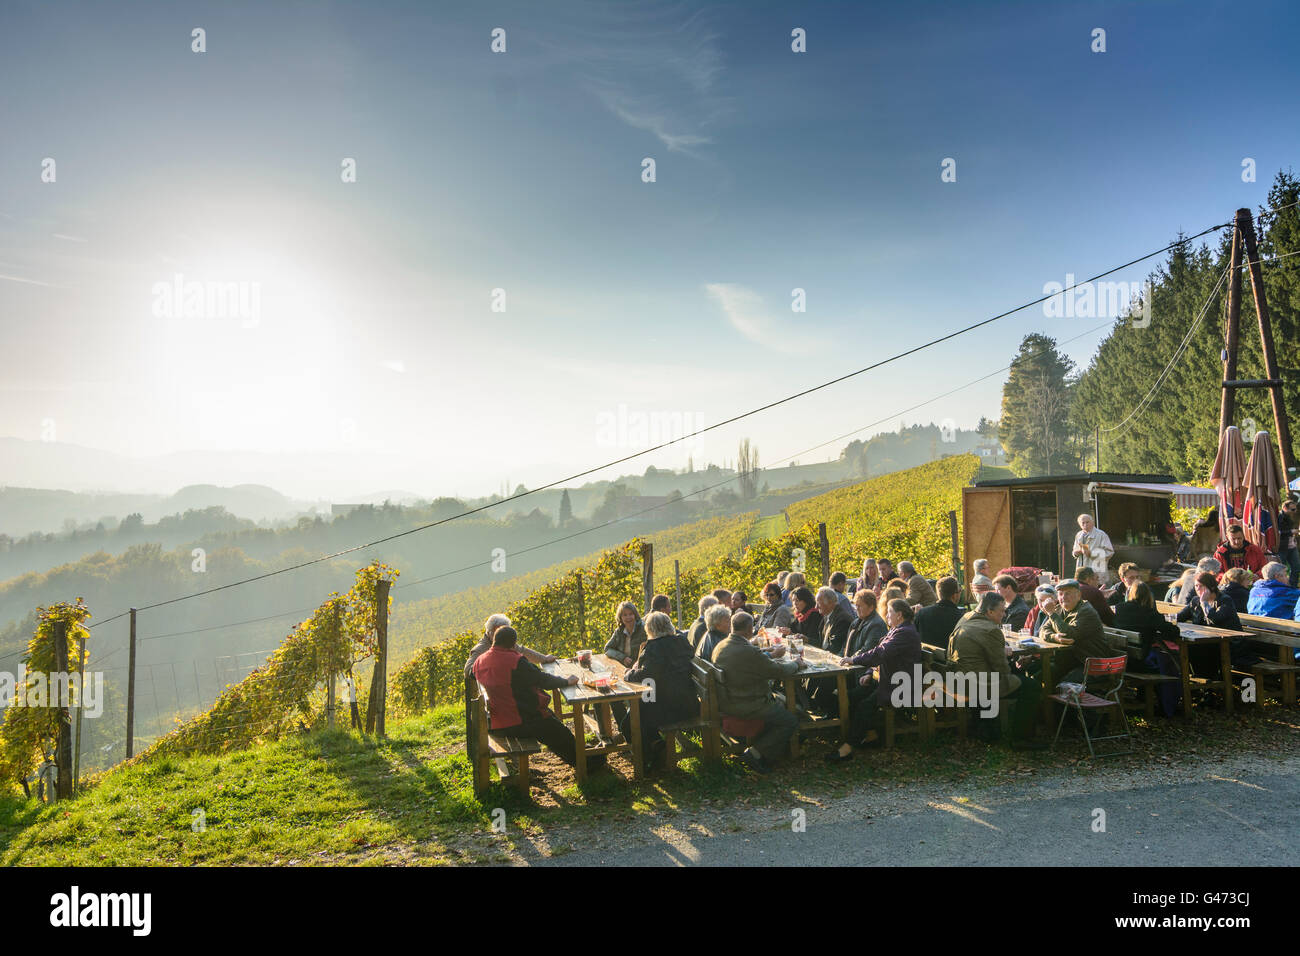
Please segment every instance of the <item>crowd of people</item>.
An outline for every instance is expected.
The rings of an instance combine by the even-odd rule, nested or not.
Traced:
[[[793,711],[782,690],[805,666],[800,656],[788,652],[795,638],[865,672],[849,688],[847,741],[825,758],[838,763],[878,740],[896,674],[912,675],[925,645],[945,651],[949,668],[991,684],[1012,708],[1013,745],[1032,746],[1034,713],[1043,692],[1040,660],[1029,655],[1014,659],[1004,638],[1008,629],[1062,645],[1053,658],[1054,681],[1081,683],[1087,658],[1114,656],[1103,629],[1112,626],[1139,634],[1141,649],[1129,668],[1178,676],[1178,620],[1241,631],[1240,612],[1300,621],[1300,558],[1295,551],[1296,502],[1288,499],[1279,517],[1278,561],[1247,540],[1240,521],[1229,520],[1226,539],[1169,589],[1165,600],[1182,606],[1177,616],[1159,614],[1147,574],[1130,561],[1120,565],[1113,585],[1108,564],[1115,548],[1089,515],[1079,515],[1075,577],[1037,585],[1032,592],[1007,569],[992,577],[988,560],[975,560],[968,594],[953,575],[928,580],[906,559],[866,558],[856,579],[835,571],[825,587],[812,588],[801,570],[782,571],[761,589],[761,602],[750,603],[747,593],[720,588],[699,598],[697,618],[683,631],[674,626],[670,598],[657,594],[644,620],[633,601],[619,604],[604,655],[625,667],[627,681],[653,683],[655,695],[640,706],[641,743],[649,766],[659,763],[666,749],[660,728],[699,714],[691,660],[706,659],[721,673],[717,696],[725,728],[744,741],[743,761],[764,774],[786,754],[802,715],[837,716],[841,710],[835,678],[816,674],[796,681]],[[465,679],[475,678],[487,698],[492,732],[533,736],[571,764],[577,747],[571,732],[549,708],[547,691],[577,681],[549,675],[540,668],[556,659],[524,647],[505,615],[493,614],[465,666]],[[1192,646],[1191,665],[1199,675],[1216,677],[1221,666],[1215,646]],[[1177,686],[1167,682],[1159,690],[1163,711],[1172,716],[1178,700]],[[1243,639],[1232,644],[1232,666],[1247,666],[1255,659]],[[631,732],[626,707],[613,704],[621,739]],[[784,641],[760,640],[759,635],[780,635]],[[587,766],[599,767],[604,759],[597,755]]]

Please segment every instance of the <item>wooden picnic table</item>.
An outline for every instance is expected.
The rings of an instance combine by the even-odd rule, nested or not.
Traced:
[[[552,691],[557,714],[572,721],[576,747],[575,776],[580,783],[587,778],[587,757],[625,751],[631,754],[635,778],[641,778],[643,771],[639,706],[647,687],[622,680],[627,668],[602,654],[594,654],[592,658],[592,669],[583,668],[576,661],[565,659],[542,665],[544,671],[555,676],[580,678],[578,684],[563,687]],[[613,725],[611,707],[612,703],[625,703],[629,709],[629,734],[623,744],[613,743]],[[594,728],[601,740],[596,746],[588,746],[586,739],[589,706],[596,712]],[[606,676],[616,682],[607,692],[586,685],[583,680]]]
[[[840,665],[840,657],[817,647],[805,645],[803,649],[804,667],[798,672],[783,679],[787,710],[797,715],[797,683],[805,678],[834,676],[837,682],[838,718],[815,718],[811,716],[801,722],[791,738],[790,749],[792,759],[800,756],[800,734],[805,731],[818,732],[838,728],[841,742],[846,742],[850,718],[848,687],[848,676],[866,670],[862,665]]]
[[[1234,693],[1232,680],[1231,643],[1233,639],[1250,637],[1248,633],[1185,622],[1177,622],[1180,631],[1179,642],[1179,662],[1182,687],[1184,718],[1191,719],[1191,679],[1189,661],[1189,647],[1194,644],[1219,642],[1222,672],[1220,681],[1198,678],[1196,682],[1203,686],[1219,688],[1223,691],[1225,703],[1225,713],[1231,715],[1234,708]]]
[[[1055,683],[1052,672],[1053,659],[1056,652],[1072,646],[1046,640],[1040,637],[1027,635],[1021,632],[1014,632],[1009,636],[1004,636],[1005,645],[1011,649],[1013,655],[1035,656],[1039,658],[1042,666],[1040,676],[1042,686],[1041,715],[1049,725],[1053,716],[1050,695],[1055,692]]]

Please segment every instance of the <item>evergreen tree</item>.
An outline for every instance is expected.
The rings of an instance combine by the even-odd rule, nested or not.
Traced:
[[[559,506],[559,514],[558,521],[560,526],[567,526],[573,519],[573,514],[571,501],[568,489],[564,489],[562,495]]]
[[[1019,475],[1043,475],[1075,472],[1079,467],[1078,443],[1071,417],[1074,387],[1073,380],[1074,364],[1057,350],[1055,339],[1034,332],[1025,337],[1013,362],[1004,388],[999,432],[1013,468]]]

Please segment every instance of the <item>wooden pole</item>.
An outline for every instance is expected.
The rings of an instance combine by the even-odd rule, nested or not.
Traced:
[[[56,761],[58,774],[57,785],[58,799],[66,799],[71,797],[73,780],[71,722],[68,708],[55,698],[54,690],[56,675],[62,674],[66,682],[68,657],[67,628],[66,622],[56,621],[53,636],[55,669],[47,677],[47,686],[50,690],[51,697],[50,704],[57,707],[58,719],[58,733],[56,755]]]
[[[82,719],[84,708],[85,655],[85,637],[78,638],[78,671],[79,677],[77,701],[77,711],[75,727],[75,747],[73,757],[73,774],[74,790],[79,788],[79,772],[82,737]]]
[[[676,621],[676,626],[680,631],[682,622],[681,607],[680,561],[675,558],[674,563]]]
[[[1281,467],[1283,471],[1284,490],[1291,480],[1292,452],[1289,428],[1271,326],[1270,314],[1268,308],[1253,224],[1249,209],[1240,209],[1237,214],[1238,228],[1242,231],[1260,332],[1265,368],[1265,377],[1273,382],[1269,387]]]
[[[126,733],[126,756],[128,760],[133,756],[134,748],[134,724],[135,702],[136,666],[136,620],[137,612],[135,608],[130,608],[129,615],[129,646],[128,667]]]
[[[587,643],[588,637],[583,579],[582,570],[575,571],[579,627],[579,649],[583,649],[582,646]]]
[[[646,542],[642,544],[641,551],[643,578],[643,613],[648,613],[654,594],[653,559],[653,543]]]
[[[825,523],[819,523],[818,527],[819,539],[819,554],[822,568],[821,577],[821,582],[822,586],[828,586],[830,575],[830,560],[829,543]]]
[[[957,514],[955,510],[950,510],[948,514],[950,527],[951,543],[951,554],[952,574],[962,584],[962,573],[963,567],[960,559]]]
[[[370,699],[365,704],[365,733],[375,732],[383,737],[383,713],[389,678],[389,581],[375,581],[374,586],[374,631],[377,647],[374,657],[374,674],[370,675]]]
[[[1249,209],[1238,209],[1231,248],[1230,273],[1227,303],[1227,316],[1225,334],[1224,382],[1236,380],[1242,286],[1241,278],[1242,244],[1243,233],[1241,227],[1243,212],[1249,222]],[[1225,386],[1222,393],[1219,435],[1220,440],[1225,429],[1232,424],[1235,413],[1235,389]]]
[[[326,708],[328,729],[333,729],[335,725],[336,693],[336,670],[339,662],[335,661],[331,649],[331,658],[328,663],[327,696]],[[335,637],[338,637],[342,629],[341,608],[336,604],[334,617],[335,631]]]

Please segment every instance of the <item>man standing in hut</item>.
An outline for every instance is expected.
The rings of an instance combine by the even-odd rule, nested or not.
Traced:
[[[1114,553],[1114,548],[1108,535],[1096,526],[1091,515],[1081,514],[1077,519],[1081,530],[1076,537],[1073,548],[1077,568],[1089,567],[1097,573],[1097,586],[1104,586],[1109,580],[1107,565],[1110,558]]]

